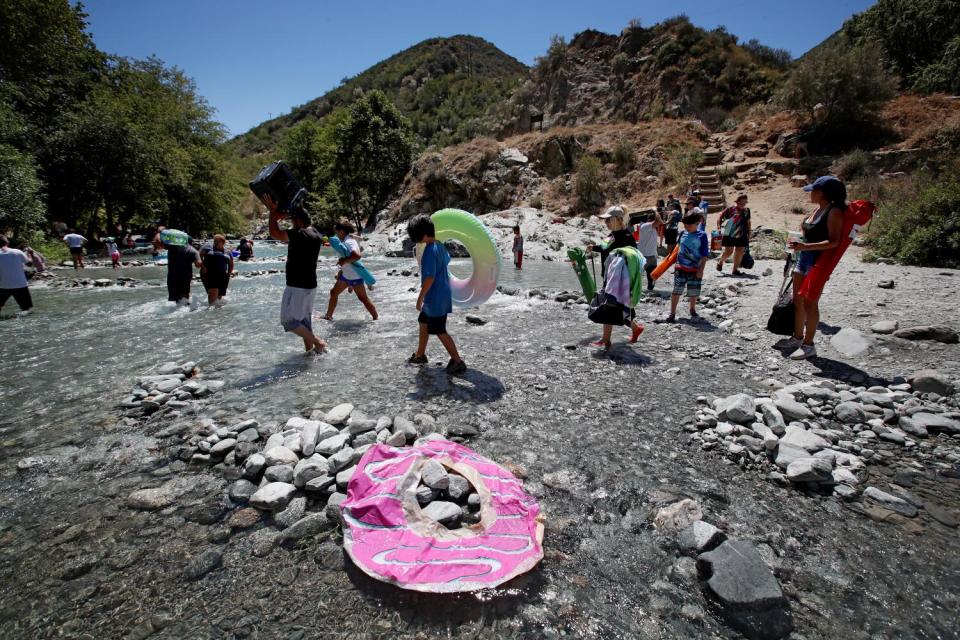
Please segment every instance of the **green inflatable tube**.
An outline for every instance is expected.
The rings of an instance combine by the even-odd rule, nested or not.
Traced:
[[[580,248],[572,248],[567,251],[567,255],[571,262],[583,291],[583,295],[587,300],[591,300],[597,291],[595,281],[593,276],[587,268],[587,261],[585,252]]]
[[[483,223],[474,215],[462,210],[449,208],[437,211],[430,217],[435,227],[436,238],[440,241],[455,240],[464,245],[472,261],[473,270],[470,278],[462,279],[450,275],[450,282],[453,304],[464,309],[477,306],[488,300],[496,289],[501,266],[501,258],[492,235]]]

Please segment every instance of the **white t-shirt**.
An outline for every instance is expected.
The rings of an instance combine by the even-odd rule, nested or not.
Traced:
[[[82,247],[86,239],[82,236],[74,233],[65,235],[63,239],[67,243],[69,247],[74,248]]]
[[[357,280],[361,279],[361,275],[357,271],[355,267],[350,263],[346,263],[341,266],[342,273],[344,278],[350,280]],[[354,238],[348,237],[342,243],[353,253],[361,254],[361,250],[358,242]]]
[[[637,243],[638,250],[644,257],[657,256],[658,235],[653,222],[646,222],[639,225],[639,235]]]
[[[20,289],[28,286],[26,275],[23,268],[28,262],[27,256],[21,251],[5,247],[0,249],[0,289]]]

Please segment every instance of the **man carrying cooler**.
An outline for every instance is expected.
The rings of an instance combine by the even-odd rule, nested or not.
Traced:
[[[312,330],[312,319],[317,287],[316,266],[318,257],[323,241],[318,231],[311,226],[311,221],[308,214],[302,210],[289,213],[279,211],[277,203],[267,194],[261,198],[269,210],[269,231],[272,239],[289,244],[286,266],[286,284],[281,303],[280,321],[285,330],[293,333],[302,338],[306,354],[321,353],[327,346],[326,342],[315,335]],[[278,221],[289,215],[294,228],[287,230],[280,229]]]

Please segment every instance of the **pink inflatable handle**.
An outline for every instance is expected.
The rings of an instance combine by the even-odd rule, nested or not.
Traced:
[[[347,497],[341,506],[344,523],[344,548],[355,564],[371,577],[407,589],[431,592],[460,592],[495,587],[532,568],[542,559],[543,524],[539,506],[535,499],[524,492],[520,481],[505,469],[464,446],[444,440],[433,440],[412,448],[395,448],[380,443],[365,453],[349,483]],[[463,476],[473,485],[480,497],[480,522],[471,526],[450,530],[424,515],[416,499],[422,466],[430,458]]]

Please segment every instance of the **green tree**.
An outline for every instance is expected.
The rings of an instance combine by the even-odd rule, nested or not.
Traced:
[[[348,108],[348,118],[336,128],[337,146],[334,169],[338,186],[358,228],[364,228],[363,219],[370,225],[375,224],[375,214],[385,206],[390,195],[403,179],[410,166],[413,148],[411,124],[380,91],[370,91]]]
[[[883,66],[880,49],[871,43],[856,47],[849,46],[841,39],[836,42],[818,49],[800,61],[788,77],[779,94],[779,100],[785,107],[826,128],[833,129],[861,124],[872,119],[881,105],[895,94],[895,82]]]

